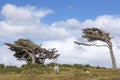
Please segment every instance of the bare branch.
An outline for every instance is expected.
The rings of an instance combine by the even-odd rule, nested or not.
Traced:
[[[105,47],[109,47],[106,45],[100,45],[92,44],[82,43],[75,41],[73,42],[78,45],[90,46],[103,47],[104,46]]]
[[[30,50],[29,48],[18,45],[10,43],[6,43],[4,44],[11,47],[13,51],[21,50],[25,49]]]
[[[20,60],[31,61],[34,65],[34,63],[44,64],[43,61],[44,60],[48,58],[49,59],[53,59],[58,57],[59,55],[55,52],[57,52],[56,48],[49,49],[47,50],[46,48],[42,48],[42,47],[36,44],[30,40],[26,39],[20,39],[18,40],[13,43],[4,43],[4,45],[8,46],[10,50],[15,51],[15,52],[14,56]],[[42,60],[42,63],[41,62]]]

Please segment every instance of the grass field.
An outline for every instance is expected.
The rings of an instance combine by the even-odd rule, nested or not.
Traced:
[[[25,67],[20,69],[22,70],[19,70],[19,73],[16,73],[15,69],[12,70],[12,69],[6,72],[5,71],[3,75],[1,72],[0,76],[0,80],[120,80],[120,72],[119,68],[118,70],[116,70],[105,68],[89,67],[87,67],[87,68],[83,66],[84,67],[79,66],[73,67],[61,66],[60,68],[60,72],[56,74],[53,70],[53,67],[51,66],[46,67],[42,66],[44,67],[38,67],[38,65],[36,69],[36,67]]]

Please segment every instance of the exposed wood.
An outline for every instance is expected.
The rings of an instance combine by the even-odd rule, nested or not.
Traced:
[[[45,59],[49,58],[47,59],[53,59],[58,57],[60,55],[55,52],[57,52],[56,48],[50,49],[46,50],[48,49],[43,48],[39,45],[38,45],[27,39],[20,39],[16,41],[13,43],[5,43],[6,46],[9,46],[9,49],[15,52],[14,56],[19,60],[21,60],[30,61],[33,65],[35,63],[44,64],[45,60]]]
[[[111,58],[112,63],[112,67],[113,69],[117,69],[116,62],[116,61],[113,50],[112,45],[112,43],[108,37],[104,32],[102,29],[101,31],[105,39],[105,41],[108,45],[109,50]]]
[[[112,68],[114,69],[118,68],[116,66],[116,62],[113,50],[112,45],[111,38],[112,40],[112,38],[109,33],[106,32],[98,28],[85,28],[87,29],[83,29],[83,36],[81,37],[85,38],[90,42],[99,40],[100,41],[104,42],[108,45],[100,45],[92,44],[82,43],[75,41],[74,42],[75,44],[80,45],[88,46],[92,46],[103,47],[101,46],[108,47],[109,48],[110,56],[111,56]]]
[[[78,45],[90,46],[103,47],[109,47],[106,45],[100,45],[92,44],[82,43],[75,41],[73,42]]]

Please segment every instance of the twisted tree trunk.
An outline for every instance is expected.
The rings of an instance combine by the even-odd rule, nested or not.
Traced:
[[[111,58],[112,66],[113,69],[117,69],[116,62],[113,50],[112,45],[112,43],[108,41],[107,43],[106,41],[107,45],[100,45],[92,44],[82,43],[75,41],[73,42],[79,45],[90,46],[103,47],[101,46],[106,47],[110,48],[109,49],[110,54]]]
[[[113,52],[112,43],[110,41],[108,44],[107,42],[109,50],[111,58],[112,66],[113,69],[117,69],[116,64],[116,62],[115,57]]]
[[[32,64],[35,64],[36,63],[36,59],[35,55],[31,54],[33,55],[30,55],[32,60]]]
[[[33,50],[32,53],[28,52],[25,48],[24,51],[31,57],[32,63],[33,64],[37,63],[36,62],[36,58],[34,52],[33,54]]]

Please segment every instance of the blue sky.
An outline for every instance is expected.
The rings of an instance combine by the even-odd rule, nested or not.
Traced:
[[[14,4],[18,6],[23,6],[27,5],[36,6],[37,8],[41,8],[40,7],[52,9],[52,10],[56,12],[55,13],[54,15],[50,15],[45,18],[44,21],[45,22],[50,22],[50,23],[57,20],[57,21],[69,19],[67,18],[76,18],[80,20],[80,21],[84,21],[86,19],[95,19],[97,16],[105,14],[115,15],[119,15],[120,11],[120,7],[119,3],[120,5],[120,0],[49,0],[51,1],[47,0],[34,0],[36,1],[32,0],[0,0],[0,9],[3,8],[1,7],[7,3]]]
[[[77,46],[72,42],[77,40],[78,41],[85,42],[87,41],[82,38],[81,39],[82,33],[82,29],[90,27],[96,27],[105,30],[105,31],[111,33],[109,34],[115,38],[112,39],[113,45],[113,47],[117,63],[117,67],[120,67],[120,57],[119,59],[120,53],[120,42],[119,44],[120,36],[120,32],[119,34],[120,28],[120,4],[119,6],[120,0],[0,0],[0,54],[1,58],[0,59],[0,63],[3,63],[7,65],[14,65],[19,66],[26,62],[23,62],[17,61],[15,57],[13,57],[14,52],[11,52],[4,44],[3,46],[3,42],[13,42],[20,38],[29,39],[33,41],[38,44],[43,44],[43,47],[48,48],[55,48],[57,49],[59,54],[61,54],[59,58],[58,59],[58,63],[68,64],[72,64],[76,63],[81,64],[88,64],[96,66],[111,67],[111,60],[109,54],[108,55],[109,52],[107,48],[101,48],[91,47]],[[99,41],[93,43],[97,44],[106,44]],[[45,62],[48,64],[49,60]]]

